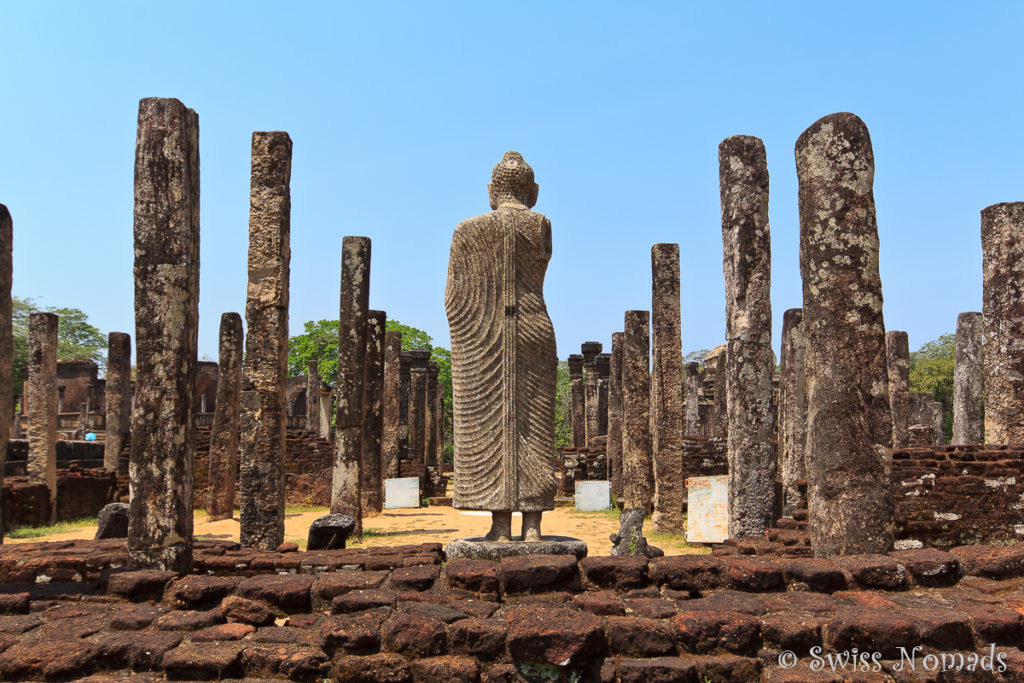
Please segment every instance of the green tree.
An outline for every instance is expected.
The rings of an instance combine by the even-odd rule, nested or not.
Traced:
[[[57,360],[93,360],[99,367],[102,373],[105,369],[107,341],[105,335],[97,328],[88,322],[88,315],[79,309],[67,307],[39,307],[35,299],[29,298],[12,297],[13,375],[13,394],[22,396],[24,382],[27,378],[27,369],[29,353],[29,317],[32,312],[50,312],[58,315],[58,337]]]
[[[555,414],[555,450],[571,446],[571,395],[570,380],[567,361],[559,361],[557,367]]]
[[[955,348],[955,334],[945,334],[934,340],[925,344],[910,354],[910,391],[931,393],[935,400],[943,403],[943,418],[942,422],[943,436],[947,443],[951,439],[952,423],[952,403]]]
[[[685,363],[697,361],[702,369],[703,368],[705,355],[711,350],[707,349],[702,349],[693,351],[685,355],[683,361]]]

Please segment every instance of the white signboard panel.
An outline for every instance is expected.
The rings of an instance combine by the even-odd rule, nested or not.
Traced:
[[[575,483],[575,505],[577,511],[596,511],[611,508],[610,495],[610,483],[605,480],[594,480],[592,481],[579,481]]]
[[[406,478],[393,478],[385,479],[385,497],[384,508],[420,508],[420,486],[418,477],[408,477]]]
[[[686,537],[688,543],[720,543],[728,537],[728,475],[695,477],[686,479],[688,507]]]

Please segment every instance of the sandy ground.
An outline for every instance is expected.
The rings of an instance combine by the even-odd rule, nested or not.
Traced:
[[[457,538],[481,536],[490,528],[490,513],[460,511],[449,507],[433,506],[416,509],[391,509],[377,515],[364,517],[364,537],[358,541],[349,540],[348,547],[367,547],[437,542],[446,543]],[[608,555],[611,548],[609,535],[618,531],[618,521],[612,513],[580,513],[571,508],[557,508],[543,514],[542,534],[576,537],[586,542],[590,556]],[[237,519],[208,522],[204,511],[196,511],[194,531],[197,537],[239,540],[239,523]],[[328,512],[326,508],[286,514],[285,540],[297,542],[304,549],[309,525],[318,517]],[[649,543],[662,548],[668,555],[709,552],[706,548],[686,546],[682,536],[650,534],[649,521],[645,525]],[[3,539],[9,543],[85,539],[94,538],[96,525],[76,528],[72,531],[33,539]],[[518,534],[521,516],[515,512],[513,519],[513,531]]]

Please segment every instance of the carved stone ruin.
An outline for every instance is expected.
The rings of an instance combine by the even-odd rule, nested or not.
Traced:
[[[319,373],[318,363],[315,361],[310,361],[307,367],[306,400],[306,430],[315,435],[319,436],[321,432],[320,419],[320,409],[321,379]]]
[[[695,361],[686,363],[684,367],[684,429],[683,434],[689,436],[696,436],[701,434],[699,403],[700,396],[699,363]]]
[[[56,460],[57,414],[56,365],[58,318],[55,314],[36,312],[29,316],[29,359],[27,373],[29,444],[27,470],[29,483],[45,484],[49,491],[49,518],[51,522],[56,520],[57,481]]]
[[[597,368],[597,359],[602,350],[602,344],[593,341],[581,343],[581,351],[583,356],[584,376],[583,388],[584,392],[584,422],[585,428],[584,447],[593,448],[593,440],[600,435],[599,424],[599,409],[598,392],[599,372]]]
[[[400,441],[399,437],[400,419],[399,381],[402,334],[398,331],[386,331],[384,343],[384,379],[382,403],[382,442],[381,447],[382,469],[382,479],[397,478],[399,471]]]
[[[893,331],[886,332],[886,348],[889,394],[893,423],[893,435],[892,442],[893,448],[905,448],[909,442],[909,427],[911,423],[910,388],[909,380],[910,359],[908,335],[905,331]]]
[[[982,400],[983,360],[982,340],[984,321],[981,312],[965,312],[958,315],[956,328],[953,388],[952,445],[983,443],[982,424]]]
[[[981,211],[981,233],[983,264],[984,364],[984,404],[985,442],[991,444],[1024,445],[1024,314],[1024,281],[1020,274],[1020,265],[1024,260],[1024,202],[995,204]]]
[[[360,536],[362,532],[362,520],[360,486],[360,463],[362,452],[364,400],[364,384],[371,248],[371,240],[366,237],[345,236],[343,240],[340,290],[337,394],[335,423],[336,449],[332,480],[331,513],[347,515],[355,521],[355,535]]]
[[[570,383],[570,411],[572,436],[571,445],[575,448],[586,448],[585,394],[583,373],[584,357],[580,354],[570,354],[568,358],[568,367]]]
[[[127,474],[126,462],[121,466],[119,459],[125,437],[130,434],[131,414],[131,395],[130,391],[131,371],[131,339],[129,334],[118,332],[111,332],[108,336],[108,351],[106,381],[106,414],[104,454],[104,469]]]
[[[779,421],[778,430],[781,477],[783,493],[783,513],[788,516],[802,497],[798,483],[806,479],[805,456],[805,443],[807,414],[805,368],[805,341],[802,323],[802,308],[785,310],[783,317],[779,391]]]
[[[383,508],[382,458],[384,370],[384,341],[386,329],[386,312],[377,310],[369,310],[367,320],[366,345],[366,370],[364,395],[365,407],[362,462],[360,464],[360,493],[362,497],[361,503],[364,514],[368,512],[380,512]]]
[[[650,435],[649,311],[626,310],[622,358],[622,498],[624,509],[638,508],[650,509],[653,499],[653,470]]]
[[[415,349],[410,352],[411,356],[409,403],[408,423],[409,427],[409,455],[413,463],[426,465],[426,423],[427,380],[430,351],[426,349]]]
[[[494,168],[488,191],[492,212],[463,221],[455,229],[451,248],[445,300],[451,335],[455,454],[454,508],[491,511],[492,527],[486,539],[503,542],[511,540],[511,515],[514,510],[523,512],[522,540],[541,541],[541,513],[554,507],[555,484],[553,465],[554,413],[557,361],[554,332],[543,298],[544,277],[551,254],[551,223],[544,215],[528,210],[535,204],[538,190],[532,170],[517,152],[508,152]]]
[[[683,389],[680,306],[680,280],[679,245],[674,243],[654,244],[651,250],[652,280],[652,309],[651,313],[653,360],[650,409],[652,454],[654,474],[653,522],[656,530],[663,532],[676,532],[682,528],[685,492],[682,471]]]
[[[11,425],[13,409],[12,398],[13,364],[12,304],[11,292],[13,269],[13,221],[10,213],[5,205],[0,204],[0,444],[6,444],[11,434]],[[4,530],[3,501],[0,497],[0,543],[2,543]],[[0,473],[4,472],[7,447],[0,448]],[[2,496],[2,487],[0,487],[0,496]],[[20,418],[16,424],[20,426]]]
[[[720,189],[726,299],[726,362],[725,385],[728,415],[729,507],[729,537],[761,536],[774,523],[776,462],[773,443],[772,381],[775,365],[771,344],[770,270],[771,250],[768,217],[769,182],[764,144],[758,137],[732,136],[719,145]]]
[[[240,395],[239,440],[240,466],[240,539],[243,547],[272,549],[284,542],[285,486],[284,462],[288,403],[286,391],[288,352],[288,316],[290,269],[290,184],[292,141],[285,132],[254,132],[252,144],[247,304],[243,385]]]
[[[210,432],[209,463],[209,487],[207,510],[209,521],[231,519],[233,515],[239,463],[239,416],[244,336],[241,316],[237,313],[222,313],[219,334],[217,389],[213,424]]]
[[[172,570],[183,574],[191,570],[193,543],[193,464],[195,447],[194,421],[197,357],[199,279],[199,142],[198,115],[175,99],[148,98],[140,101],[135,166],[134,242],[136,377],[129,472],[131,483],[128,542],[129,563],[133,568]]]
[[[894,531],[894,498],[891,477],[892,419],[888,396],[881,281],[878,268],[878,235],[872,190],[874,162],[869,133],[863,122],[853,114],[843,113],[822,117],[802,134],[795,145],[799,188],[800,240],[808,416],[805,452],[808,481],[809,525],[813,554],[824,557],[860,553],[886,553],[892,548]]]
[[[612,336],[612,349],[609,373],[608,431],[606,445],[606,456],[611,493],[617,497],[621,497],[622,453],[622,366],[623,332],[614,332]]]

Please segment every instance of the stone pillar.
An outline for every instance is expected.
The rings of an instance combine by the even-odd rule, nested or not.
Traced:
[[[802,308],[785,310],[783,318],[778,408],[779,418],[778,432],[782,489],[783,493],[783,514],[788,515],[800,500],[801,494],[797,482],[806,479],[805,456],[805,441],[807,412],[805,370],[805,342],[802,323]]]
[[[762,536],[774,523],[776,462],[773,440],[772,381],[775,365],[771,344],[770,268],[771,264],[770,230],[768,220],[769,182],[764,144],[760,139],[752,136],[733,136],[723,141],[719,146],[720,185],[726,300],[726,391],[728,418],[729,507],[729,533],[731,537]]]
[[[386,331],[384,343],[384,378],[382,402],[382,442],[381,451],[383,480],[398,477],[400,414],[399,382],[402,335],[400,331]]]
[[[328,440],[332,443],[334,442],[333,430],[331,428],[331,420],[333,412],[333,399],[334,395],[333,390],[325,392],[321,391],[319,398],[320,413],[319,420],[319,437]]]
[[[1016,447],[1024,444],[1024,279],[1019,272],[1024,261],[1024,202],[995,204],[981,211],[981,233],[983,257],[984,371],[984,405],[985,443],[1004,444]]]
[[[57,386],[58,396],[58,414],[65,411],[64,401],[64,397],[66,386],[62,385]]]
[[[650,509],[653,499],[653,471],[650,435],[649,311],[630,310],[626,312],[622,357],[622,495],[624,509],[644,508]]]
[[[598,389],[597,393],[598,409],[598,436],[606,436],[608,427],[608,397],[611,354],[602,353],[597,356],[596,362],[598,377]]]
[[[623,442],[622,419],[622,388],[623,332],[614,332],[612,336],[612,350],[610,362],[609,383],[608,426],[606,458],[608,464],[610,485],[611,492],[619,499],[622,495],[622,448]]]
[[[286,389],[287,375],[290,260],[290,181],[292,142],[285,132],[254,132],[252,138],[252,158],[249,231],[248,279],[243,387],[240,396],[240,542],[243,547],[274,549],[284,541],[285,485],[284,463],[288,404]]]
[[[656,531],[677,533],[682,527],[685,488],[682,473],[683,394],[680,306],[680,282],[679,245],[674,243],[654,244],[651,250],[652,280],[652,309],[651,316],[653,353],[651,419],[651,436],[654,472],[654,511],[653,520]]]
[[[684,405],[685,409],[684,418],[684,434],[690,436],[699,436],[701,432],[699,416],[699,399],[700,393],[699,362],[687,362],[684,367]]]
[[[437,384],[435,398],[435,409],[434,413],[436,425],[435,430],[437,436],[436,459],[436,466],[439,474],[444,474],[444,396],[445,398],[444,384],[439,380]]]
[[[713,366],[712,370],[714,381],[713,411],[714,415],[714,427],[712,431],[713,436],[726,439],[728,435],[728,413],[726,367],[727,358],[725,349],[713,358]]]
[[[571,445],[575,448],[583,448],[586,444],[585,400],[584,391],[583,366],[583,356],[579,354],[571,354],[568,358],[568,363],[570,382],[570,395],[571,399],[570,408],[572,438]]]
[[[412,355],[410,351],[401,351],[399,357],[399,461],[409,462],[411,458],[410,451],[410,435],[409,410],[411,390],[411,375]]]
[[[244,336],[241,316],[237,313],[222,313],[219,331],[218,378],[214,417],[210,435],[207,510],[209,521],[232,519],[233,514],[239,464],[239,407],[242,378],[242,364]]]
[[[12,398],[13,367],[12,300],[11,295],[13,266],[13,221],[10,213],[5,205],[0,204],[0,481],[4,470],[8,440],[11,435],[12,417],[15,422],[14,433],[20,432],[20,416],[14,418]],[[0,544],[2,544],[4,530],[3,521],[3,501],[0,497]],[[0,496],[2,496],[2,486],[0,486]]]
[[[886,352],[888,379],[888,385],[893,425],[892,448],[905,448],[909,443],[909,432],[911,412],[909,375],[910,361],[908,336],[906,331],[893,331],[886,332]]]
[[[308,364],[307,371],[306,394],[306,430],[315,436],[320,436],[320,393],[321,379],[319,375],[317,362],[313,361]]]
[[[959,313],[956,326],[954,372],[953,402],[952,445],[980,443],[983,441],[982,428],[982,383],[983,371],[982,338],[984,322],[982,314],[978,312]]]
[[[438,365],[433,361],[429,361],[428,366],[424,412],[425,418],[425,431],[424,435],[425,453],[425,464],[436,468],[437,460],[436,406],[436,400]]]
[[[50,505],[49,520],[55,522],[57,493],[56,458],[57,407],[56,376],[56,363],[58,324],[58,317],[52,313],[31,313],[29,320],[29,358],[27,376],[29,443],[27,469],[29,483],[46,485],[49,489]]]
[[[425,349],[415,349],[410,352],[411,357],[409,403],[408,414],[409,436],[409,453],[411,461],[416,464],[426,464],[426,446],[425,442],[426,426],[426,419],[427,377],[430,351]]]
[[[360,464],[360,489],[362,509],[364,513],[369,512],[379,513],[383,510],[382,463],[383,417],[382,412],[384,385],[384,349],[386,325],[386,312],[377,310],[369,310],[367,318],[366,346],[365,405],[362,460]]]
[[[106,409],[104,459],[104,468],[109,471],[119,471],[119,455],[122,449],[124,439],[129,433],[131,415],[130,410],[131,339],[129,334],[118,332],[111,332],[108,336],[108,353],[106,377]]]
[[[136,376],[129,471],[131,486],[128,537],[129,565],[134,568],[171,570],[186,574],[192,566],[194,427],[197,355],[199,276],[199,171],[198,116],[175,99],[148,98],[140,101],[135,166],[134,213],[134,245]]]
[[[945,445],[943,429],[943,419],[944,407],[942,402],[936,401],[930,402],[930,415],[931,419],[930,423],[933,427],[935,438],[935,445]]]
[[[371,240],[366,237],[347,236],[343,238],[339,315],[338,373],[335,429],[336,449],[332,481],[331,513],[351,516],[356,522],[355,535],[360,537],[362,529],[360,483],[360,462],[362,453],[365,362],[371,250]]]
[[[599,375],[596,365],[596,360],[602,349],[602,345],[598,342],[587,341],[580,345],[583,357],[584,375],[583,387],[584,391],[584,419],[585,429],[584,446],[592,449],[592,439],[598,435],[598,383]]]
[[[892,415],[889,403],[881,284],[878,267],[878,235],[872,191],[874,162],[868,129],[854,114],[842,113],[822,117],[799,137],[795,150],[799,184],[800,258],[803,287],[803,326],[806,343],[805,366],[808,414],[805,448],[808,480],[809,528],[815,557],[863,553],[883,553],[892,549],[894,528],[894,496],[891,478]]]

